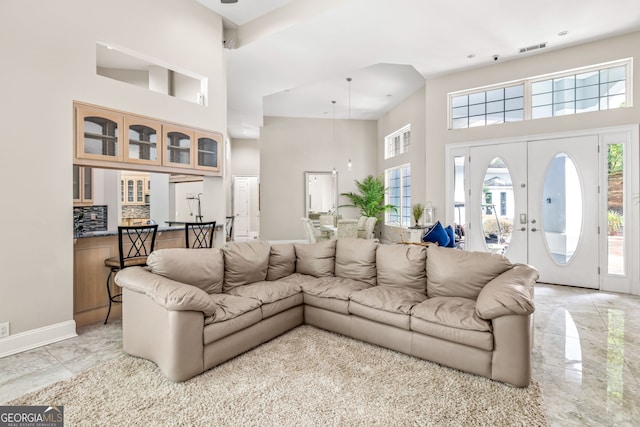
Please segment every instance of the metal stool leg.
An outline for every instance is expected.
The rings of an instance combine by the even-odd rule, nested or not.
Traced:
[[[109,306],[107,315],[104,324],[107,324],[110,314],[111,309],[114,302],[118,303],[122,302],[121,299],[117,299],[117,298],[122,296],[121,292],[120,294],[112,295],[110,285],[112,275],[118,271],[120,270],[116,268],[111,268],[107,278],[106,284],[109,300]]]

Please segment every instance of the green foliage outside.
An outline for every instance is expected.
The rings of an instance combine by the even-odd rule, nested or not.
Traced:
[[[619,213],[610,209],[608,212],[608,227],[609,235],[615,235],[621,228],[623,224],[623,216]]]
[[[608,146],[608,168],[609,174],[612,174],[621,172],[623,167],[623,144],[612,144]]]

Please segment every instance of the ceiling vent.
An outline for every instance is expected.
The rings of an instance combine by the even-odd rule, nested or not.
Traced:
[[[535,50],[544,48],[547,46],[547,42],[543,42],[538,44],[525,47],[519,49],[519,53],[526,53]]]

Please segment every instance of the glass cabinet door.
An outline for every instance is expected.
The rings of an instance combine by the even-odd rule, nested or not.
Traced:
[[[92,175],[92,168],[88,167],[82,167],[77,165],[73,165],[73,199],[74,205],[80,206],[81,205],[88,205],[92,204],[93,200],[92,192],[93,188]]]
[[[127,131],[127,136],[124,142],[125,147],[124,152],[125,161],[135,163],[156,164],[160,164],[160,157],[159,146],[160,148],[161,123],[132,116],[125,116],[125,127]]]
[[[122,146],[120,136],[122,126],[123,116],[109,111],[90,108],[81,107],[76,110],[77,118],[76,141],[78,158],[118,161],[122,161]]]
[[[164,142],[166,148],[164,154],[163,164],[170,166],[175,166],[193,168],[193,144],[194,140],[193,131],[186,128],[182,128],[174,126],[164,126],[163,129]]]
[[[222,147],[222,135],[215,133],[205,133],[200,132],[196,133],[197,143],[196,168],[216,171],[220,171],[220,147]]]

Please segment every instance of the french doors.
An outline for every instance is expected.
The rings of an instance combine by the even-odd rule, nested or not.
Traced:
[[[540,281],[593,288],[599,288],[598,264],[599,249],[599,195],[598,191],[599,169],[598,136],[580,136],[574,137],[469,147],[469,204],[466,210],[467,222],[466,248],[472,250],[490,251],[503,254],[515,263],[528,263],[540,270]]]

